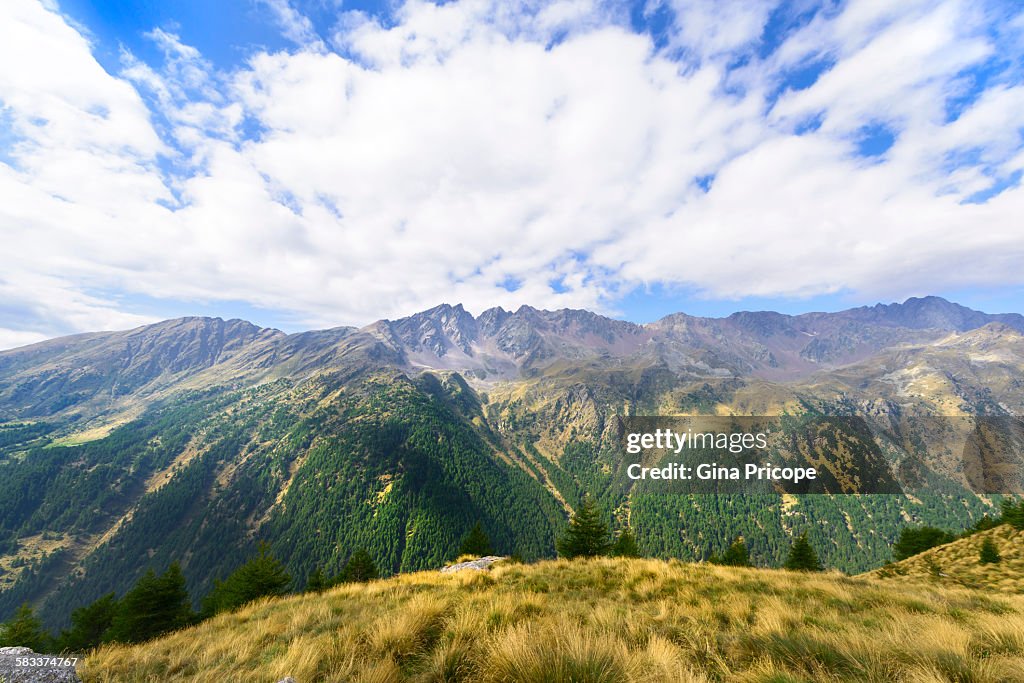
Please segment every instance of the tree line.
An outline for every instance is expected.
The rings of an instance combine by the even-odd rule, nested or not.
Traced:
[[[1018,530],[1024,529],[1024,500],[1015,502],[1004,499],[1001,504],[1001,515],[994,517],[985,515],[970,528],[958,535],[942,529],[931,526],[906,527],[902,529],[898,538],[893,547],[893,559],[897,562],[912,557],[932,548],[994,528],[1002,524],[1007,524]],[[997,546],[991,537],[986,537],[979,548],[979,564],[994,564],[1002,561]]]
[[[203,598],[199,612],[194,611],[186,585],[185,577],[178,563],[172,563],[161,575],[150,569],[120,599],[111,593],[86,606],[74,610],[71,615],[71,626],[55,637],[47,632],[29,604],[23,604],[0,631],[0,646],[26,646],[37,652],[84,652],[104,643],[139,643],[197,623],[223,612],[232,611],[261,598],[281,596],[289,592],[294,580],[281,562],[271,554],[269,544],[260,543],[256,555],[222,581],[215,581],[213,589]],[[377,577],[377,569],[366,550],[356,550],[338,576],[325,578],[319,569],[314,570],[305,589],[317,592],[344,582],[366,581]]]
[[[555,545],[559,555],[568,559],[603,556],[620,557],[639,557],[640,551],[632,531],[627,526],[613,539],[609,525],[603,519],[596,503],[592,498],[586,496],[570,519],[569,524]],[[799,571],[821,571],[823,567],[805,532],[795,538],[783,567],[787,569]],[[748,550],[744,540],[738,536],[722,555],[713,555],[708,559],[711,563],[721,565],[751,567]]]

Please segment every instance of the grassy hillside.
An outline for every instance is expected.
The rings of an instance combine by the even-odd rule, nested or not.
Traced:
[[[962,586],[972,588],[996,590],[1000,592],[1024,594],[1024,532],[1006,524],[929,550],[897,563],[875,570],[867,575],[894,581],[919,583],[925,582],[946,586]],[[986,539],[992,539],[1001,557],[998,563],[982,564],[979,560],[981,547]]]
[[[685,564],[677,561],[599,559],[499,565],[489,572],[446,575],[431,571],[261,603],[138,647],[104,646],[85,660],[83,675],[85,682],[146,681],[277,681],[289,674],[300,683],[312,681],[575,681],[579,682],[656,681],[969,681],[986,682],[1024,680],[1024,597],[918,584],[912,591],[889,580]]]

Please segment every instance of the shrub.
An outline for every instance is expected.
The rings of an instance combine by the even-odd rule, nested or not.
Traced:
[[[89,605],[74,610],[71,615],[71,630],[61,632],[57,647],[60,651],[84,652],[100,644],[105,635],[112,625],[118,610],[118,602],[114,594],[110,593]]]
[[[477,558],[493,554],[493,549],[489,538],[484,531],[480,522],[477,522],[462,540],[458,551],[457,556],[470,555]]]
[[[640,557],[639,549],[632,531],[628,527],[622,530],[610,549],[609,554],[614,557]]]
[[[51,641],[50,635],[44,631],[41,623],[31,606],[26,603],[19,608],[11,620],[5,623],[0,631],[0,647],[15,646],[27,647],[36,652],[46,652]]]
[[[306,592],[321,592],[328,586],[328,582],[322,571],[319,567],[315,567],[308,577],[306,585]]]
[[[982,564],[993,564],[1001,562],[1001,557],[995,544],[991,537],[985,538],[981,546],[979,556],[979,562]]]
[[[378,578],[378,571],[372,558],[367,551],[360,549],[355,551],[349,559],[342,571],[338,579],[342,582],[363,582]]]
[[[746,544],[742,538],[736,538],[722,556],[713,555],[709,561],[714,564],[729,566],[750,567],[749,554]]]
[[[977,521],[966,535],[970,535],[972,533],[989,530],[999,525],[999,520],[994,519],[988,515],[985,515]]]
[[[1002,503],[1002,521],[1010,525],[1019,530],[1024,529],[1024,500],[1015,503],[1004,500]]]

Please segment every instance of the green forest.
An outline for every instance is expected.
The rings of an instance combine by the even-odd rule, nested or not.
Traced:
[[[264,544],[290,577],[289,590],[341,575],[355,553],[365,553],[381,575],[439,567],[457,556],[464,537],[478,525],[495,553],[528,561],[557,555],[557,538],[569,521],[569,512],[590,499],[609,530],[608,544],[623,535],[644,556],[706,561],[726,554],[739,538],[753,566],[779,567],[785,563],[794,538],[804,535],[823,566],[853,573],[877,567],[893,558],[892,547],[904,527],[923,524],[959,534],[993,511],[981,499],[938,494],[910,499],[901,495],[792,496],[786,501],[776,495],[680,495],[623,489],[616,483],[616,452],[596,434],[578,433],[555,458],[544,457],[532,441],[537,425],[519,424],[498,432],[475,394],[459,376],[367,374],[356,378],[340,373],[297,384],[284,379],[243,390],[224,388],[184,394],[158,404],[102,438],[73,445],[56,437],[68,431],[59,424],[34,423],[0,428],[0,545],[11,556],[30,538],[49,549],[0,570],[18,575],[0,594],[0,619],[8,619],[29,603],[43,627],[57,632],[70,626],[75,611],[113,595],[124,596],[151,571],[160,576],[177,566],[192,610],[203,613],[203,601]]]

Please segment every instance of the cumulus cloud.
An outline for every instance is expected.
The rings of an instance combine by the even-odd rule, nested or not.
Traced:
[[[236,301],[289,312],[308,325],[359,323],[459,300],[475,311],[494,305],[572,306],[614,311],[617,299],[638,285],[680,285],[715,297],[804,296],[848,290],[882,298],[968,286],[1022,284],[1022,191],[1010,180],[1023,166],[1024,88],[1009,66],[972,91],[964,79],[1020,44],[1020,17],[968,2],[884,3],[855,0],[802,22],[769,51],[754,50],[780,8],[775,2],[659,2],[675,18],[663,45],[632,28],[622,7],[584,0],[515,3],[474,0],[439,5],[413,0],[399,6],[389,21],[347,12],[321,41],[312,23],[285,0],[265,1],[296,50],[255,53],[235,69],[219,71],[171,32],[156,26],[149,36],[165,54],[161,63],[145,63],[125,52],[122,70],[109,74],[92,57],[92,46],[60,14],[31,0],[13,0],[0,7],[0,121],[14,142],[0,163],[0,228],[11,247],[0,254],[0,292],[27,314],[0,318],[0,346],[39,335],[134,324],[147,318],[96,292],[123,292],[178,301]],[[893,144],[871,157],[858,153],[858,143],[870,127],[883,128]],[[786,75],[811,63],[825,64],[812,83],[795,86]]]

